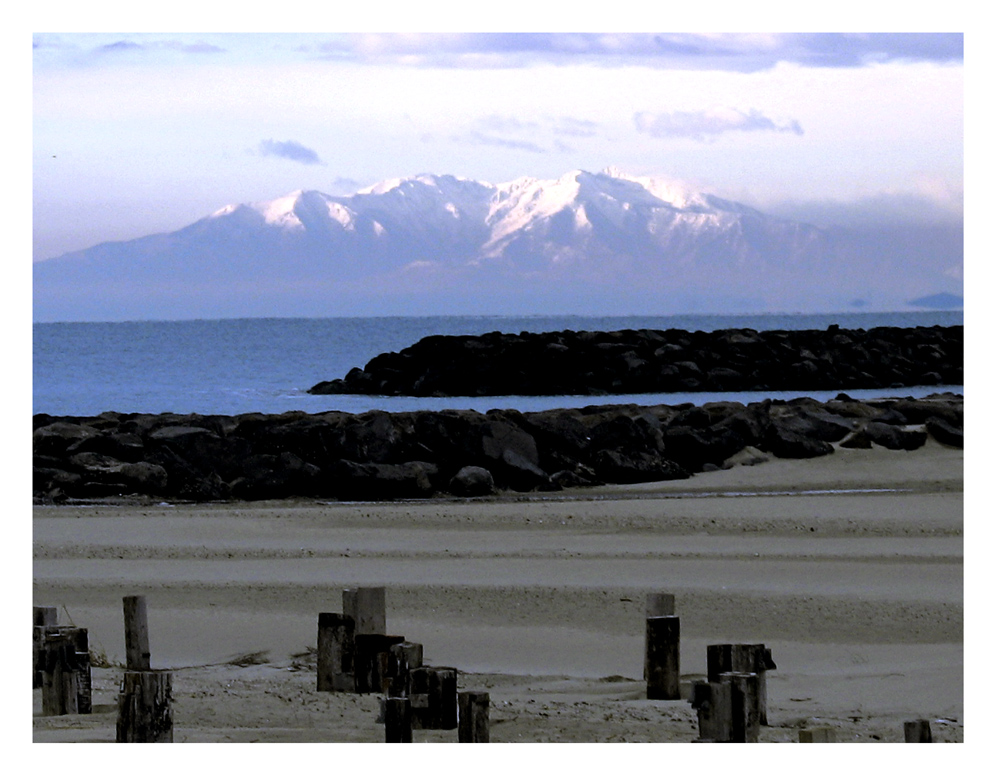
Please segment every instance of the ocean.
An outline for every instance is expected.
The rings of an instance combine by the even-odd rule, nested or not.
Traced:
[[[526,411],[604,403],[673,404],[730,400],[744,402],[808,395],[824,401],[841,391],[789,391],[785,392],[630,394],[623,396],[468,397],[426,398],[307,394],[309,388],[320,381],[339,378],[381,352],[398,351],[431,334],[476,335],[496,331],[512,333],[568,330],[677,329],[710,331],[725,328],[782,329],[824,329],[833,323],[848,328],[963,325],[963,311],[922,311],[897,313],[628,316],[454,316],[367,318],[307,318],[61,323],[33,324],[33,412],[61,416],[92,416],[108,411],[132,413],[220,414],[345,411],[359,413],[377,409],[387,411],[511,408]],[[847,391],[856,398],[907,395],[922,396],[942,389],[913,387],[901,390]],[[961,394],[960,385],[943,388]]]

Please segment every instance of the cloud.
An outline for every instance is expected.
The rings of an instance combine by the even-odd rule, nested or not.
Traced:
[[[501,148],[521,150],[537,153],[547,153],[546,149],[535,142],[526,140],[506,138],[481,132],[481,131],[474,130],[458,140],[468,143]]]
[[[422,66],[489,68],[529,66],[540,60],[562,64],[587,62],[600,65],[641,64],[654,67],[714,69],[752,72],[770,68],[783,61],[809,67],[859,67],[879,62],[900,61],[962,62],[964,55],[964,39],[962,33],[880,33],[694,34],[690,33],[632,34],[581,33],[475,33],[467,34],[346,34],[317,43],[318,54],[336,60],[348,59]]]
[[[278,157],[309,165],[318,165],[323,163],[315,151],[291,140],[285,141],[276,141],[267,139],[262,141],[258,147],[260,155]]]
[[[792,120],[780,125],[759,111],[752,109],[746,112],[730,108],[718,108],[710,110],[695,112],[667,112],[656,114],[648,112],[638,112],[632,117],[638,132],[657,138],[679,137],[707,141],[721,134],[736,131],[758,131],[787,132],[802,136],[804,132],[797,120]]]

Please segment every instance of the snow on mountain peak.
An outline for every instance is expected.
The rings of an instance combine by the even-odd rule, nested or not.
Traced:
[[[287,229],[298,230],[305,229],[304,225],[295,212],[294,208],[303,196],[303,190],[297,190],[275,200],[250,204],[251,207],[263,216],[265,223]]]

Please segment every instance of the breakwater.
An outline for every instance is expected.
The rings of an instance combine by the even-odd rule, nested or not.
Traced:
[[[769,457],[806,458],[834,452],[834,447],[863,448],[878,445],[901,451],[914,450],[930,439],[955,447],[963,446],[963,398],[945,393],[927,397],[861,401],[842,395],[825,403],[809,398],[741,404],[728,402],[650,406],[610,405],[527,413],[510,410],[470,411],[452,410],[393,413],[374,411],[358,415],[345,412],[223,415],[131,414],[108,412],[92,417],[35,415],[33,437],[35,502],[58,503],[100,499],[193,501],[301,498],[341,500],[413,499],[444,495],[472,497],[508,490],[519,492],[678,479],[697,473],[766,461]]]
[[[780,330],[726,329],[709,332],[678,330],[563,331],[538,333],[428,336],[401,351],[378,354],[362,368],[351,369],[343,378],[320,382],[308,389],[311,394],[356,394],[402,396],[592,395],[643,393],[866,389],[926,385],[937,387],[963,383],[963,326],[879,327],[868,329],[845,329],[833,324],[825,330]]]

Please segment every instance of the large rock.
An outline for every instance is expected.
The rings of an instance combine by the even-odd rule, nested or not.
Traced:
[[[433,495],[434,487],[432,479],[438,472],[437,467],[427,463],[414,461],[401,464],[357,463],[341,459],[334,465],[332,483],[335,494],[338,499],[363,501],[425,498]]]
[[[449,491],[454,495],[467,498],[491,495],[495,493],[496,489],[492,475],[487,469],[477,466],[464,466],[451,479],[448,486]]]

